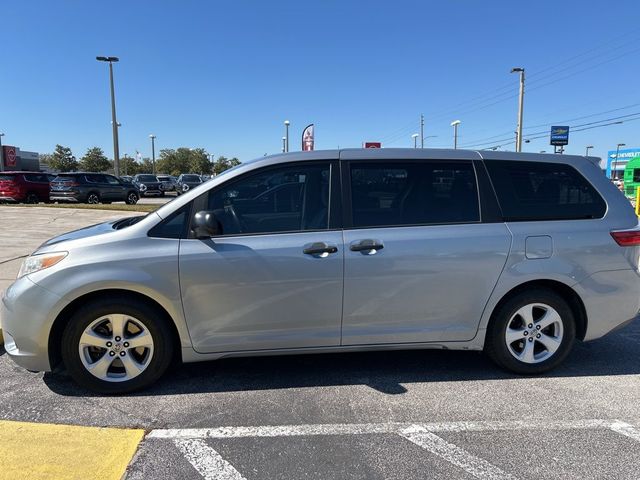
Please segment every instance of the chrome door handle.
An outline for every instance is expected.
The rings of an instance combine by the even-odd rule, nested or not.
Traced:
[[[357,252],[370,251],[375,251],[383,249],[385,245],[381,241],[377,240],[370,239],[367,239],[352,243],[349,247],[351,251]]]
[[[331,254],[336,253],[338,250],[337,246],[329,244],[325,242],[315,242],[304,246],[303,252],[305,254],[312,255]]]

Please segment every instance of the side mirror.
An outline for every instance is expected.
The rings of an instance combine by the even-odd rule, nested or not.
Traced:
[[[197,239],[203,239],[212,237],[221,233],[221,226],[213,211],[199,211],[194,216],[192,229]]]

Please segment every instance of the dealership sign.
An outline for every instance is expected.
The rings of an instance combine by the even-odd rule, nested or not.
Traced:
[[[569,126],[552,126],[550,134],[550,145],[559,146],[563,146],[568,145],[569,141]]]
[[[365,142],[364,144],[364,148],[381,148],[381,142]]]
[[[17,163],[17,155],[16,150],[17,150],[15,146],[3,146],[3,151],[4,167],[16,167]]]

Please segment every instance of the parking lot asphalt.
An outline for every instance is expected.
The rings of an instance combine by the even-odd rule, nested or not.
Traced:
[[[147,433],[129,467],[128,478],[240,479],[375,478],[639,478],[640,464],[640,322],[636,322],[593,343],[578,343],[564,365],[541,377],[522,377],[503,372],[479,352],[421,351],[341,354],[232,359],[175,367],[150,390],[118,397],[101,396],[79,389],[65,373],[29,373],[14,365],[0,348],[0,420],[144,429]],[[56,233],[99,221],[95,213],[33,208],[10,214],[0,207],[2,241],[13,249],[8,256],[35,246]],[[107,212],[102,218],[116,217],[118,212]]]

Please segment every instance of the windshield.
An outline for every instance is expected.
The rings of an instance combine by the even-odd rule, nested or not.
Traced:
[[[201,178],[197,175],[183,175],[183,181],[188,182],[201,182]]]
[[[137,181],[142,182],[156,182],[158,181],[156,177],[152,175],[140,175],[137,177]]]

